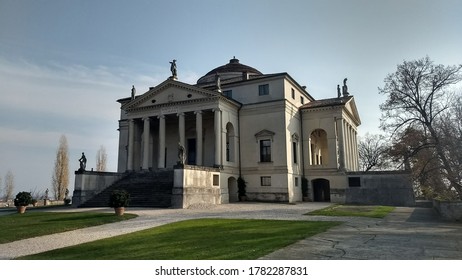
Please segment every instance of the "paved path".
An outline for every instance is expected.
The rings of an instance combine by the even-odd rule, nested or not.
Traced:
[[[221,205],[208,209],[151,209],[129,208],[127,212],[138,214],[137,218],[121,222],[22,240],[0,245],[0,259],[10,259],[26,255],[33,254],[141,230],[181,220],[201,218],[244,218],[263,219],[343,221],[345,223],[324,233],[317,235],[272,253],[261,259],[446,259],[462,259],[462,224],[440,223],[433,214],[431,209],[409,208],[398,208],[384,220],[371,218],[304,216],[307,212],[326,207],[329,203],[303,203],[297,204],[251,203],[241,203]],[[112,209],[68,209],[59,211],[93,211],[112,212]]]
[[[374,221],[366,220],[354,223],[345,223],[326,232],[304,240],[265,256],[261,259],[288,259],[323,260],[327,259],[344,260],[422,260],[443,259],[462,260],[462,223],[446,223],[441,221],[432,208],[403,208],[399,207],[384,219]]]

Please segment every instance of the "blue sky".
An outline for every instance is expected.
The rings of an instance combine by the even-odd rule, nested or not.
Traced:
[[[89,161],[87,167],[95,167],[96,150],[103,144],[108,152],[108,170],[116,171],[117,156],[119,105],[117,99],[129,96],[132,84],[136,86],[138,94],[166,79],[170,74],[168,61],[177,60],[179,81],[192,83],[213,68],[225,64],[235,55],[242,63],[256,68],[264,73],[287,72],[302,85],[306,85],[311,95],[317,99],[335,97],[337,85],[347,76],[349,90],[355,97],[362,122],[359,133],[378,132],[380,114],[379,105],[385,98],[379,95],[377,88],[382,86],[385,75],[395,71],[396,65],[405,60],[417,59],[427,55],[437,63],[452,65],[462,63],[462,1],[427,1],[423,0],[395,1],[375,1],[243,0],[228,1],[190,0],[163,1],[123,0],[0,0],[0,176],[4,178],[7,171],[11,170],[15,176],[16,191],[51,188],[51,177],[54,159],[60,136],[65,134],[70,146],[71,170],[76,170],[81,152],[85,152]],[[74,179],[72,175],[70,185],[72,191]]]

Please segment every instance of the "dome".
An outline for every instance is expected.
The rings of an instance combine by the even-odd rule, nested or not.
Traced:
[[[252,67],[239,63],[239,60],[234,57],[230,59],[229,63],[218,67],[210,71],[202,77],[198,79],[197,84],[206,84],[214,82],[216,74],[220,75],[221,81],[225,81],[228,79],[236,78],[240,77],[241,79],[244,75],[251,76],[257,76],[264,75],[259,71]]]

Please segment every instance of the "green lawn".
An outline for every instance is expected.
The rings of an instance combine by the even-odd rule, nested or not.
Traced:
[[[28,211],[23,214],[18,214],[16,213],[4,216],[0,216],[0,244],[6,243],[18,240],[45,235],[73,230],[81,228],[100,225],[108,223],[117,222],[136,217],[138,215],[130,214],[126,214],[121,217],[108,213],[84,212],[70,212],[66,213],[50,212],[38,212]]]
[[[333,205],[322,209],[316,210],[308,213],[305,215],[310,215],[333,216],[354,216],[376,218],[383,218],[395,209],[395,207],[389,206],[369,206],[347,205]]]
[[[310,236],[323,232],[330,228],[339,224],[339,222],[259,220],[235,219],[198,219],[178,222],[133,233],[88,243],[24,257],[23,259],[87,259],[91,260],[98,259],[108,260],[113,259],[133,259],[138,260],[147,259],[166,260],[245,259],[256,259],[278,249]]]

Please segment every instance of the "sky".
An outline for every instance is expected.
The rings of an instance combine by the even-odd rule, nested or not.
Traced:
[[[71,176],[69,190],[73,190],[74,180],[73,171],[78,169],[81,153],[86,152],[88,169],[95,167],[97,150],[103,145],[108,153],[108,171],[117,171],[119,103],[115,100],[129,96],[133,84],[139,94],[170,77],[169,62],[176,58],[179,81],[193,84],[203,75],[214,68],[226,64],[234,55],[242,63],[253,67],[266,74],[287,72],[316,99],[336,97],[336,88],[347,76],[349,92],[354,95],[362,122],[358,134],[379,133],[380,115],[379,105],[386,99],[377,92],[387,74],[395,72],[396,66],[406,60],[413,60],[428,56],[437,64],[453,65],[462,63],[462,0],[427,1],[423,0],[329,0],[325,1],[299,0],[178,0],[172,1],[134,0],[0,0],[0,177],[4,178],[9,169],[15,175],[15,191],[28,191],[41,192],[51,187],[51,178],[60,136],[65,135],[68,140]]]

